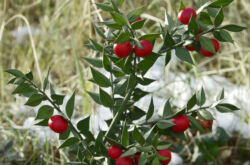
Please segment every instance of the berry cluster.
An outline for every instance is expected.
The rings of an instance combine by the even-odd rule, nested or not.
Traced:
[[[181,23],[185,25],[189,24],[189,22],[191,18],[192,17],[196,19],[197,15],[195,10],[192,8],[184,8],[184,9],[180,11],[178,15],[178,19]],[[201,47],[200,48],[199,52],[205,56],[210,57],[214,55],[214,53],[212,52],[210,52]],[[211,40],[213,44],[215,52],[218,52],[220,47],[219,43],[216,39],[212,38]],[[190,51],[195,51],[195,49],[193,45],[191,44],[192,45],[185,46],[186,49]],[[199,41],[200,39],[200,37],[196,37],[195,40]],[[200,31],[197,35],[201,34],[202,33],[204,32],[202,31]]]
[[[119,147],[115,146],[111,146],[108,150],[108,154],[111,159],[115,159],[116,161],[116,165],[134,165],[132,164],[138,165],[140,157],[140,153],[138,153],[134,154],[133,159],[130,157],[119,157],[122,155],[122,151]],[[167,165],[171,160],[171,152],[167,149],[163,150],[159,150],[157,151],[160,156],[167,158],[167,160],[161,161],[161,164],[163,165]]]

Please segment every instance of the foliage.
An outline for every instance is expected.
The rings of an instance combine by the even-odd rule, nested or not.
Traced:
[[[201,14],[198,20],[191,17],[188,25],[183,25],[178,21],[174,21],[166,11],[165,16],[165,25],[161,25],[159,33],[141,35],[136,31],[142,28],[145,21],[144,19],[137,21],[144,8],[137,8],[126,14],[118,8],[123,2],[122,0],[110,1],[106,3],[97,3],[98,7],[111,15],[112,19],[100,23],[100,25],[95,25],[95,31],[103,38],[102,42],[98,42],[90,39],[90,43],[85,46],[103,55],[101,59],[84,58],[91,66],[90,68],[93,78],[89,80],[99,87],[99,93],[88,92],[96,103],[109,108],[113,114],[112,121],[106,121],[109,128],[107,131],[100,130],[96,138],[92,133],[89,127],[90,121],[88,117],[78,122],[76,127],[71,121],[74,110],[75,91],[66,103],[66,114],[60,108],[65,97],[64,95],[57,94],[49,80],[46,77],[41,88],[35,83],[31,72],[25,74],[18,70],[14,69],[9,69],[5,71],[14,76],[8,83],[17,85],[12,94],[20,94],[28,98],[26,105],[34,107],[46,101],[50,104],[40,107],[36,119],[39,126],[48,126],[48,121],[56,109],[66,119],[69,124],[69,128],[64,133],[60,134],[60,139],[65,140],[59,148],[61,148],[77,144],[79,149],[78,156],[79,163],[86,164],[98,164],[102,163],[106,160],[110,165],[116,162],[110,159],[107,153],[107,147],[113,145],[120,147],[123,151],[122,157],[129,156],[134,159],[133,154],[140,153],[139,164],[158,164],[166,159],[158,154],[157,150],[161,150],[168,149],[172,144],[159,139],[163,136],[169,136],[186,140],[185,133],[176,133],[171,128],[176,125],[172,120],[175,116],[186,115],[189,121],[191,129],[205,132],[200,123],[194,118],[197,116],[204,120],[213,120],[213,114],[209,111],[215,109],[223,113],[232,112],[240,109],[228,103],[222,103],[224,98],[224,91],[220,92],[215,103],[205,106],[206,102],[206,96],[203,88],[195,93],[189,100],[184,108],[176,110],[171,105],[170,99],[166,101],[164,108],[158,111],[158,120],[151,119],[155,110],[153,97],[147,110],[142,110],[134,105],[136,102],[149,93],[137,87],[140,85],[147,86],[155,81],[144,76],[159,57],[165,56],[167,65],[171,57],[171,50],[175,50],[176,56],[180,61],[193,65],[194,63],[190,53],[184,46],[192,44],[197,52],[200,53],[200,47],[215,54],[215,50],[212,41],[204,35],[212,33],[216,39],[222,42],[229,42],[233,43],[233,39],[228,31],[237,32],[244,30],[246,28],[232,24],[221,26],[224,18],[223,9],[233,1],[225,0],[218,0],[206,3],[197,10],[197,14]],[[160,39],[161,35],[162,43],[161,47],[158,51],[154,51],[144,58],[140,58],[131,51],[128,57],[124,58],[119,58],[114,55],[113,48],[115,44],[129,41],[131,45],[143,48],[139,40],[145,40],[149,41],[154,45],[156,39]],[[203,9],[213,9],[216,13],[207,12]],[[220,136],[220,132],[212,135],[211,140],[215,136]],[[46,92],[46,88],[50,88],[50,97]],[[200,37],[200,41],[196,41],[196,37]],[[104,70],[109,73],[104,75]],[[107,92],[108,87],[112,92]],[[140,118],[140,122],[134,122]],[[182,8],[186,7],[181,3]],[[202,29],[201,33],[197,34]],[[104,33],[104,26],[106,30]]]

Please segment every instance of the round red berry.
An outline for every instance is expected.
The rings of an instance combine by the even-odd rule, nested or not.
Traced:
[[[140,156],[140,153],[137,153],[134,155],[135,165],[138,165]]]
[[[181,115],[181,116],[174,117],[172,120],[173,123],[175,124],[177,124],[171,127],[172,131],[176,133],[180,133],[186,130],[187,128],[188,130],[189,124],[189,120],[185,115]]]
[[[192,15],[193,15],[194,18],[198,17],[197,16],[196,11],[192,8],[185,8],[179,12],[178,17],[179,21],[183,24],[188,24]]]
[[[132,21],[130,21],[130,24],[134,23],[143,19],[140,17],[139,16],[136,20]]]
[[[129,157],[121,157],[123,158],[118,158],[116,161],[116,165],[133,165],[133,160]]]
[[[162,163],[160,164],[165,165],[167,165],[171,160],[171,152],[167,149],[163,150],[160,150],[156,152],[160,153],[158,154],[164,157],[168,157],[168,159],[160,162]]]
[[[194,51],[195,49],[192,44],[185,46],[186,49],[190,51]]]
[[[118,43],[114,45],[113,50],[116,55],[117,56],[121,58],[125,58],[125,57],[129,56],[130,53],[132,49],[132,47],[129,41],[128,41],[124,43]]]
[[[68,127],[68,122],[61,116],[59,115],[55,115],[51,117],[48,122],[48,127],[49,125],[50,129],[57,133],[62,133],[66,131]]]
[[[214,53],[208,51],[201,47],[200,49],[201,53],[205,56],[210,57],[214,55]],[[220,47],[219,42],[215,39],[211,39],[212,42],[214,46],[215,52],[218,52]]]
[[[119,158],[121,156],[122,152],[122,151],[119,147],[115,146],[111,146],[108,150],[108,154],[110,158],[115,159]]]
[[[151,54],[153,47],[153,45],[151,44],[152,43],[146,40],[141,40],[140,42],[143,48],[142,49],[138,48],[135,44],[134,51],[135,55],[141,57],[145,57]]]
[[[200,119],[197,115],[196,119],[201,125],[204,129],[210,128],[213,124],[213,120],[204,120]]]

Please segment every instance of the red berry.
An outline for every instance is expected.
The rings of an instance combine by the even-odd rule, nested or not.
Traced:
[[[62,116],[58,115],[53,115],[55,116],[52,116],[48,122],[48,127],[49,125],[50,129],[57,133],[62,133],[66,131],[68,127],[68,123]]]
[[[214,55],[214,53],[208,51],[201,47],[200,49],[201,53],[205,56],[210,57]],[[215,52],[218,52],[220,45],[219,47],[219,42],[215,39],[211,39],[212,42],[214,46]]]
[[[130,21],[130,24],[134,23],[143,19],[140,17],[139,17],[134,21]]]
[[[188,24],[190,19],[191,19],[191,16],[192,14],[195,19],[197,16],[196,11],[192,8],[185,8],[179,12],[178,17],[179,21],[183,24]]]
[[[168,157],[168,159],[160,162],[162,163],[160,164],[165,165],[167,165],[171,160],[171,152],[167,149],[163,150],[160,150],[156,152],[160,153],[158,154],[164,157]]]
[[[116,161],[116,165],[133,165],[133,160],[129,157],[121,157],[123,158],[118,158]]]
[[[136,153],[134,156],[135,161],[135,165],[138,165],[140,156],[140,153]]]
[[[198,122],[199,120],[199,122],[204,129],[210,128],[213,124],[213,120],[204,120],[200,119],[197,115],[196,119]]]
[[[172,126],[171,128],[173,132],[178,133],[185,131],[189,126],[189,120],[185,115],[181,115],[181,116],[174,117],[172,120],[173,123],[177,125]]]
[[[119,158],[121,156],[122,152],[122,151],[119,147],[115,146],[113,146],[108,149],[108,154],[110,158],[115,159]]]
[[[135,55],[141,57],[145,57],[151,54],[153,47],[151,43],[152,42],[150,42],[146,40],[141,40],[140,42],[143,48],[141,49],[139,48],[135,45],[134,49]]]
[[[194,46],[190,44],[190,45],[185,46],[186,49],[190,51],[194,51],[196,49],[193,47]]]
[[[129,41],[128,41],[124,43],[118,43],[114,45],[113,50],[116,55],[117,56],[121,58],[125,58],[125,57],[129,56],[130,53],[132,49],[132,47]]]

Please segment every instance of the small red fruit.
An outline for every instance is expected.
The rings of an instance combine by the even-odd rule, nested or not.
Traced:
[[[201,47],[200,49],[201,53],[205,56],[210,57],[214,55],[214,53],[208,51]],[[212,42],[214,46],[215,52],[219,52],[218,51],[220,47],[219,42],[215,39],[211,39]]]
[[[186,49],[190,51],[194,51],[195,49],[192,44],[185,46]]]
[[[186,130],[189,126],[189,120],[185,115],[181,115],[181,116],[174,117],[172,120],[173,123],[175,124],[177,124],[171,127],[172,131],[176,133],[180,133]]]
[[[167,165],[171,160],[171,152],[167,149],[163,150],[160,150],[156,152],[160,153],[158,154],[164,157],[168,157],[168,159],[160,162],[162,163],[160,164],[165,165]]]
[[[192,15],[193,15],[194,18],[198,17],[197,16],[196,11],[192,8],[185,8],[179,12],[178,17],[179,21],[183,24],[188,24],[190,20]]]
[[[140,42],[143,48],[142,49],[138,48],[135,44],[134,49],[135,55],[141,57],[145,57],[151,54],[153,47],[151,43],[152,42],[150,42],[146,40],[141,40]]]
[[[140,153],[137,153],[134,155],[135,165],[138,165],[140,156]]]
[[[130,24],[134,23],[143,19],[140,17],[139,16],[136,20],[132,21],[130,21]]]
[[[129,157],[123,157],[116,160],[116,165],[133,165],[133,160]]]
[[[115,159],[119,158],[121,156],[122,152],[122,151],[119,147],[115,146],[111,146],[108,150],[108,154],[110,158]]]
[[[196,119],[198,122],[199,120],[199,122],[204,129],[210,128],[213,124],[213,120],[204,120],[200,119],[197,115]]]
[[[48,127],[49,125],[50,129],[57,133],[62,133],[66,131],[68,127],[68,123],[62,116],[58,115],[53,115],[55,116],[52,116],[48,122]]]
[[[118,43],[114,45],[113,50],[116,55],[117,56],[121,58],[125,58],[125,57],[129,56],[130,53],[132,49],[132,47],[129,41],[128,41],[124,43]]]

